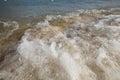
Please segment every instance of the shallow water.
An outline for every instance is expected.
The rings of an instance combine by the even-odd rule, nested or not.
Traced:
[[[103,9],[99,10],[95,9],[91,10],[80,10],[63,15],[48,15],[41,21],[36,21],[34,24],[30,23],[26,25],[31,26],[25,32],[20,42],[19,41],[15,47],[13,44],[13,46],[7,49],[9,55],[7,55],[1,63],[0,68],[0,78],[4,80],[120,80],[120,48],[119,50],[120,44],[120,8],[115,8],[117,9]],[[21,28],[21,26],[18,27]]]
[[[7,1],[3,0],[0,0],[0,19],[7,20],[5,19],[10,20],[16,20],[23,19],[21,20],[35,18],[41,15],[46,14],[61,14],[67,12],[75,11],[81,9],[92,9],[107,8],[111,8],[120,7],[120,0],[5,0]]]

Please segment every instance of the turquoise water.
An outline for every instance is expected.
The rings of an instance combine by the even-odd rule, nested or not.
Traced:
[[[93,9],[106,8],[110,8],[119,7],[120,5],[120,0],[0,0],[0,19],[4,19],[3,18],[7,19],[24,18],[22,19],[33,17],[31,18],[35,17],[34,18],[41,15],[46,14],[60,13],[69,12],[81,9]]]

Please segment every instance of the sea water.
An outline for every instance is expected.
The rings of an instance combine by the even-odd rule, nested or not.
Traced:
[[[0,15],[3,17],[7,17],[3,19],[8,21],[0,21],[0,54],[4,55],[4,59],[1,60],[0,69],[0,79],[5,80],[120,80],[120,22],[120,10],[119,5],[120,1],[118,0],[63,0],[38,0],[34,1],[30,0],[29,1],[17,0],[9,0],[5,1],[1,1],[1,9],[2,7],[1,13],[6,13]],[[41,15],[46,14],[43,19],[26,23],[22,24],[18,21],[15,21],[17,17],[18,18],[25,17],[20,20],[25,20],[26,16],[31,15],[31,17]],[[15,37],[21,35],[21,33],[23,34],[21,37]],[[12,17],[14,21],[11,21]]]
[[[93,9],[106,8],[110,8],[119,7],[120,5],[120,0],[5,0],[7,1],[3,0],[0,0],[0,18],[13,19],[19,18],[23,19],[32,18],[30,17],[35,18],[41,15],[46,14],[54,14],[59,13],[57,14],[61,13],[74,11],[80,9]]]

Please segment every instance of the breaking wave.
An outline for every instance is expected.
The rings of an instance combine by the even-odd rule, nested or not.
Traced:
[[[13,70],[10,72],[5,69],[1,71],[0,76],[6,80],[120,80],[120,49],[120,10],[118,9],[112,9],[108,10],[81,10],[71,13],[64,15],[47,15],[43,22],[39,22],[35,24],[33,28],[27,30],[22,38],[21,42],[18,46],[17,51],[17,55],[18,61],[13,62],[12,68],[10,67],[8,68]]]
[[[8,38],[13,32],[19,28],[19,24],[15,21],[7,21],[9,22],[0,21],[0,40],[3,39]]]

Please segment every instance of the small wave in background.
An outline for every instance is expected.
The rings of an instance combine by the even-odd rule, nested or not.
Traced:
[[[11,40],[11,36],[7,38],[9,40],[3,43],[5,48],[4,48],[3,52],[7,54],[1,62],[0,69],[0,78],[4,80],[120,80],[120,48],[119,50],[120,44],[120,8],[115,8],[117,9],[103,9],[99,10],[95,9],[91,10],[80,10],[62,15],[48,15],[44,17],[44,19],[29,23],[25,24],[21,24],[17,22],[1,22],[2,26],[4,27],[12,25],[14,27],[11,29],[9,29],[12,36],[14,36]],[[0,41],[4,41],[7,39],[4,39]],[[15,33],[13,33],[17,30],[19,30]],[[4,43],[9,43],[10,45],[6,44]]]

